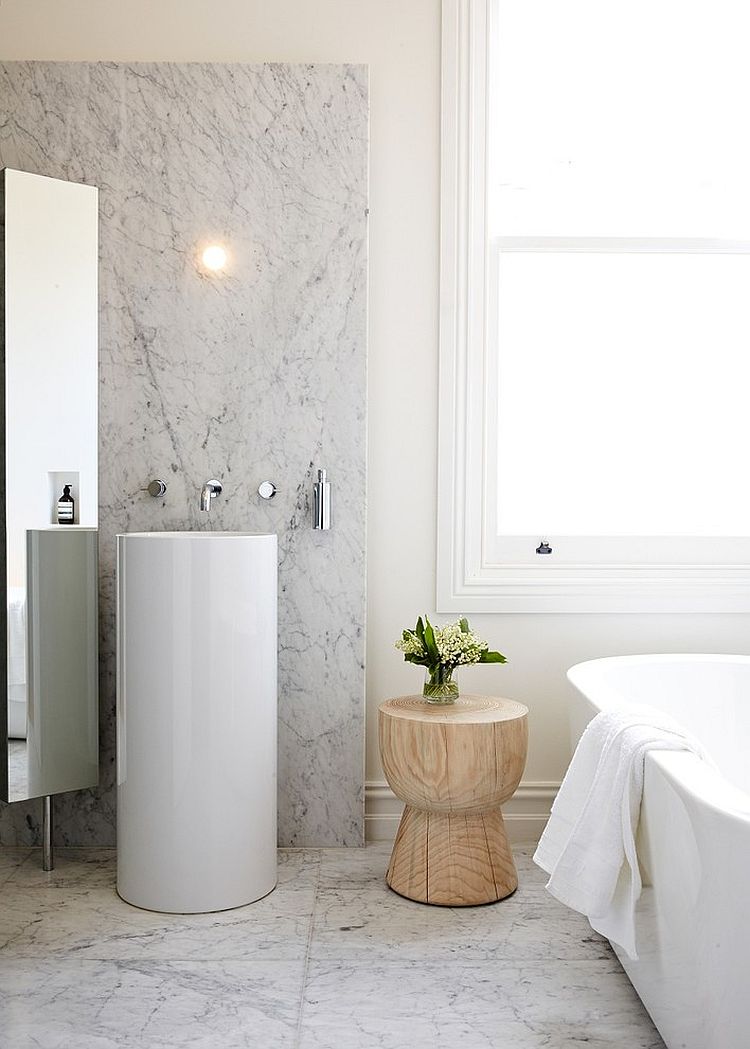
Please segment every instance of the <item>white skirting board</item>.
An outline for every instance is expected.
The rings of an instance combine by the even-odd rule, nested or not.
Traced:
[[[550,808],[560,786],[559,782],[541,782],[527,781],[521,783],[512,799],[502,807],[509,840],[517,843],[538,841],[549,815]],[[385,781],[368,781],[365,790],[365,832],[367,841],[387,841],[394,839],[404,805],[395,796]]]

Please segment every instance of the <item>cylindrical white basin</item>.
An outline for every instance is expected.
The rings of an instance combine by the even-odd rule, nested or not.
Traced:
[[[146,909],[182,913],[208,912],[241,906],[267,895],[276,885],[277,810],[277,536],[224,533],[127,533],[117,537],[118,679],[118,892],[125,901]]]

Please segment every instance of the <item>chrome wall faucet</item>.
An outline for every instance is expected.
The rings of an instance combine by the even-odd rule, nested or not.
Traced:
[[[205,482],[201,489],[200,502],[200,511],[210,512],[211,504],[211,500],[221,493],[223,489],[222,483],[214,478]]]

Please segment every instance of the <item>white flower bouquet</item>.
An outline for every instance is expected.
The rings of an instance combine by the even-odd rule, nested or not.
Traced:
[[[403,653],[405,661],[426,667],[426,678],[422,695],[430,702],[453,703],[459,694],[458,686],[452,675],[457,666],[481,663],[506,663],[506,658],[501,653],[489,650],[488,643],[471,630],[467,619],[463,618],[442,627],[434,627],[426,617],[419,617],[414,630],[404,630],[400,639],[396,641],[395,647]]]

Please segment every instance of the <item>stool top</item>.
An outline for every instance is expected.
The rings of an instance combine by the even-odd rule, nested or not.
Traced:
[[[382,715],[405,720],[425,722],[446,722],[462,724],[485,724],[519,719],[528,715],[528,708],[519,702],[499,697],[468,695],[461,695],[453,704],[437,704],[427,702],[422,696],[414,695],[393,698],[383,702],[378,708]]]

